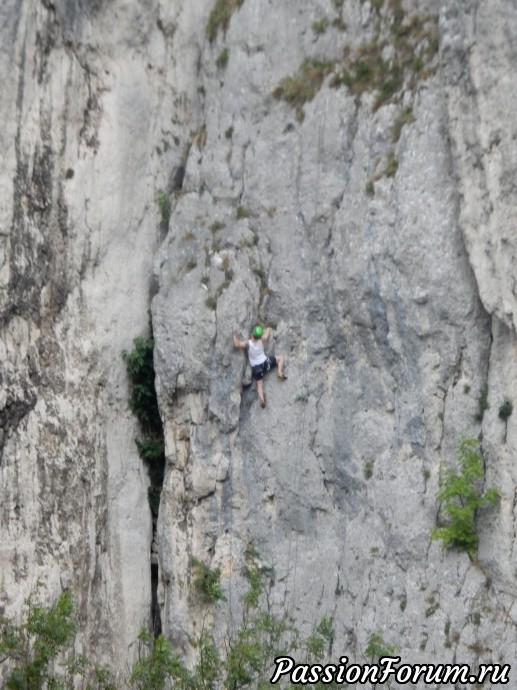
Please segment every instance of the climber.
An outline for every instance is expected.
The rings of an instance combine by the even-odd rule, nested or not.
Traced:
[[[240,341],[235,330],[232,334],[233,346],[247,351],[249,360],[252,370],[253,379],[256,381],[259,404],[263,409],[266,405],[263,387],[263,380],[265,373],[278,366],[277,378],[284,381],[286,378],[284,371],[285,361],[284,357],[266,356],[264,349],[264,345],[270,336],[271,330],[268,326],[265,330],[261,325],[257,325],[252,329],[251,339],[247,341]]]

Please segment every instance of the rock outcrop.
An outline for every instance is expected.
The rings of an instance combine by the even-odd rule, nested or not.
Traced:
[[[473,0],[264,2],[246,0],[220,25],[214,24],[213,2],[70,3],[29,1],[0,9],[3,43],[0,64],[6,98],[2,99],[1,309],[2,331],[0,574],[4,609],[14,612],[39,577],[53,590],[72,585],[78,596],[84,646],[122,666],[128,644],[150,617],[150,556],[153,531],[146,498],[147,478],[133,441],[138,432],[128,406],[128,383],[120,351],[148,330],[151,309],[155,349],[156,385],[164,429],[167,461],[155,542],[159,565],[158,595],[164,632],[181,648],[204,614],[192,591],[192,557],[219,569],[228,600],[220,616],[234,617],[244,553],[250,543],[276,574],[273,601],[287,607],[303,629],[325,614],[332,616],[338,652],[360,661],[370,633],[381,633],[406,662],[515,663],[515,424],[497,413],[515,389],[514,184],[513,60],[517,9],[507,0],[484,4]],[[478,514],[479,548],[475,559],[429,539],[440,512],[436,497],[445,472],[456,465],[456,445],[462,436],[482,438],[486,485],[500,491],[499,505]],[[287,382],[266,377],[267,409],[259,409],[244,354],[230,345],[233,328],[244,338],[257,320],[273,326],[270,351],[287,356]]]

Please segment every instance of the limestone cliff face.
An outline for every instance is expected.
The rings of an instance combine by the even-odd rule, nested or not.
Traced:
[[[2,255],[0,306],[2,319],[0,420],[2,428],[0,578],[3,607],[16,612],[39,578],[49,586],[49,595],[71,585],[77,595],[85,646],[94,645],[100,655],[122,661],[140,626],[149,620],[151,519],[147,503],[147,476],[135,448],[136,427],[128,407],[128,385],[120,350],[131,346],[133,337],[148,334],[153,256],[161,239],[155,195],[160,188],[167,188],[180,161],[191,116],[181,74],[176,78],[169,47],[180,7],[166,13],[154,3],[127,3],[117,7],[109,3],[37,2],[3,3],[0,13],[2,32],[1,70],[4,96],[1,100],[2,141],[1,206]],[[178,49],[185,60],[188,52],[179,44]]]
[[[275,600],[285,602],[302,626],[331,613],[339,652],[360,659],[370,632],[381,632],[406,660],[515,661],[515,422],[497,418],[502,401],[513,398],[516,382],[513,212],[515,207],[514,63],[516,11],[511,1],[440,0],[414,3],[344,1],[268,3],[246,0],[210,38],[206,33],[212,2],[51,3],[33,0],[0,8],[3,42],[0,63],[6,97],[1,100],[1,287],[2,333],[0,571],[3,605],[14,611],[40,576],[55,589],[72,585],[79,597],[85,644],[122,661],[128,643],[149,617],[152,525],[146,499],[147,478],[134,444],[137,429],[127,405],[128,387],[120,351],[148,329],[148,308],[152,309],[158,394],[165,433],[167,464],[156,537],[160,575],[158,591],[164,632],[181,645],[202,616],[190,588],[192,556],[220,569],[232,617],[244,551],[250,542],[276,573]],[[478,560],[429,542],[438,512],[436,496],[443,473],[454,464],[458,438],[482,433],[487,485],[501,492],[500,506],[480,513]],[[232,328],[244,337],[257,319],[274,324],[273,352],[287,356],[288,382],[266,378],[267,409],[259,409],[243,353],[231,347]],[[359,63],[378,49],[382,60],[402,60],[388,93],[360,80]],[[309,98],[290,97],[285,77],[312,78]],[[173,204],[167,229],[154,198],[162,189]],[[478,423],[478,396],[487,386],[489,407]],[[402,39],[414,50],[411,65]]]

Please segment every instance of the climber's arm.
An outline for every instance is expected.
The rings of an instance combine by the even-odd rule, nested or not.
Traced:
[[[263,343],[266,343],[271,333],[271,328],[269,327],[267,327],[264,332],[261,339]]]
[[[233,331],[232,334],[232,339],[234,347],[245,350],[248,346],[248,342],[239,340],[235,331]]]

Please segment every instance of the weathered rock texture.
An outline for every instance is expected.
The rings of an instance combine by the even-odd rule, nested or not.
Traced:
[[[389,58],[392,4],[354,0],[269,3],[247,0],[211,43],[204,32],[213,3],[159,2],[78,5],[32,1],[1,8],[3,97],[1,104],[2,359],[1,582],[5,608],[14,611],[40,576],[55,589],[72,584],[79,597],[85,644],[121,660],[139,625],[149,620],[151,522],[145,501],[146,477],[136,452],[121,349],[146,332],[151,297],[158,393],[165,431],[167,468],[158,524],[159,596],[165,633],[181,646],[204,615],[192,591],[191,556],[220,569],[232,618],[244,551],[250,542],[276,573],[275,595],[307,629],[325,613],[333,616],[338,652],[360,660],[371,632],[381,633],[406,661],[516,662],[515,423],[498,419],[499,404],[513,398],[516,382],[515,293],[515,65],[517,12],[511,1],[433,0],[404,4],[408,16],[436,15],[439,51],[416,81],[408,74],[395,98],[375,108],[375,94],[331,86],[331,73],[301,111],[271,95],[284,77],[295,74],[306,57],[341,61],[345,44],[353,51],[383,35]],[[458,438],[482,433],[487,484],[501,491],[500,505],[480,513],[478,560],[429,542],[439,509],[436,498],[441,476],[454,464]],[[267,409],[259,409],[242,353],[230,347],[233,327],[244,337],[258,319],[276,324],[271,350],[288,357],[288,382],[266,379]],[[162,188],[173,203],[167,231],[162,231],[155,197]],[[480,392],[487,386],[489,407],[480,423],[475,420]],[[413,114],[396,139],[392,130],[409,106]]]
[[[169,80],[181,85],[169,54],[178,8],[168,15],[153,3],[127,3],[117,7],[103,3],[38,2],[3,3],[0,13],[2,32],[1,72],[3,80],[1,206],[2,259],[0,305],[2,320],[1,361],[1,523],[0,576],[3,606],[9,611],[21,611],[21,604],[40,578],[49,586],[49,597],[62,587],[74,587],[86,646],[94,645],[98,654],[121,664],[141,625],[149,620],[151,520],[147,504],[147,476],[135,448],[136,427],[128,407],[128,388],[121,352],[135,336],[148,334],[153,255],[161,238],[155,197],[157,190],[170,184],[186,143],[181,139],[191,118],[183,87],[178,95]],[[177,46],[184,59],[190,51]]]

